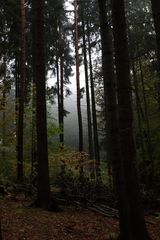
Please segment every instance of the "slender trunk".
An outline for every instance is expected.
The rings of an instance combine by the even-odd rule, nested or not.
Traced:
[[[82,9],[81,13],[82,21],[82,29],[83,47],[84,63],[85,81],[86,89],[86,93],[87,111],[87,116],[88,134],[89,152],[89,159],[92,160],[94,156],[93,151],[93,146],[92,129],[91,112],[90,100],[89,85],[88,68],[87,53],[86,44],[86,40],[85,25],[84,16],[83,1],[81,4],[81,9]],[[92,173],[92,166],[90,169]]]
[[[63,148],[64,142],[64,126],[63,128],[64,122],[64,98],[63,93],[64,89],[63,91],[64,85],[63,80],[64,76],[63,63],[63,59],[61,55],[60,62],[60,75],[59,72],[59,61],[57,56],[56,63],[57,80],[57,88],[58,104],[58,115],[59,127],[61,131],[59,137],[61,146],[59,147],[62,148]]]
[[[128,48],[126,28],[125,10],[124,5],[124,0],[112,0],[111,4],[112,8],[112,12],[113,32],[114,36],[115,58],[116,70],[117,76],[118,98],[119,123],[120,137],[122,158],[123,158],[124,169],[127,187],[127,195],[129,203],[132,228],[132,232],[133,234],[131,239],[142,240],[149,239],[145,223],[143,210],[138,182],[137,173],[135,164],[136,160],[136,152],[133,134],[133,118],[132,113],[131,92],[130,73]],[[127,237],[122,238],[127,240]]]
[[[60,76],[59,71],[59,60],[57,56],[56,58],[56,70],[57,84],[57,92],[58,106],[58,115],[59,127],[60,129],[60,78],[59,74]],[[60,136],[59,137],[60,139]]]
[[[139,95],[139,89],[136,73],[134,61],[132,64],[133,78],[134,89],[136,98],[136,107],[138,122],[138,126],[140,137],[140,142],[141,146],[142,154],[143,163],[145,163],[146,158],[145,157],[145,149],[144,144],[143,131],[141,117],[141,111],[140,113],[141,105]]]
[[[113,59],[113,55],[112,48],[113,50],[112,41],[111,30],[109,29],[107,16],[106,5],[106,0],[98,0],[99,6],[100,28],[101,32],[102,52],[102,66],[104,82],[104,95],[105,107],[106,129],[107,145],[107,149],[108,163],[112,164],[113,172],[113,178],[114,186],[116,191],[118,202],[119,211],[120,219],[120,231],[121,239],[128,239],[128,240],[132,239],[131,219],[130,214],[128,199],[127,200],[126,184],[124,176],[124,172],[122,158],[120,148],[119,130],[118,121],[117,101],[115,81],[114,66]]]
[[[62,113],[61,98],[61,82],[63,82],[63,70],[61,64],[62,63],[60,59],[60,71],[62,75],[60,80],[59,71],[59,61],[57,56],[56,64],[57,78],[57,88],[58,104],[58,115],[59,127],[61,130],[62,132],[62,124],[63,120]],[[61,133],[60,132],[59,137],[60,142],[63,146],[64,141],[63,138],[63,134]],[[62,102],[63,104],[63,99]],[[60,147],[62,147],[61,145]]]
[[[61,55],[60,60],[60,103],[59,108],[60,106],[59,113],[59,125],[61,130],[60,137],[60,143],[62,148],[63,148],[64,142],[64,98],[63,93],[64,89],[63,91],[64,85],[64,75],[63,62],[63,58]]]
[[[24,119],[24,91],[25,77],[26,79],[25,72],[25,66],[26,56],[26,52],[25,47],[26,49],[25,36],[25,4],[24,0],[20,0],[20,5],[21,23],[21,38],[20,42],[21,46],[20,68],[19,89],[18,87],[18,98],[19,102],[18,109],[18,141],[17,148],[18,146],[17,164],[17,179],[20,184],[23,180],[23,174],[24,176],[23,169],[23,163],[24,159],[23,152],[23,137]]]
[[[36,146],[37,142],[36,135],[36,93],[35,84],[33,81],[32,86],[32,141],[31,152],[32,156],[30,157],[32,157],[31,162],[31,176],[33,183],[35,179],[36,179],[37,175],[37,151]]]
[[[142,91],[144,104],[144,108],[145,118],[147,130],[147,139],[148,153],[150,165],[150,172],[148,182],[149,185],[152,185],[153,184],[154,172],[154,164],[153,157],[152,144],[151,140],[150,125],[148,114],[148,110],[146,94],[145,89],[144,77],[143,72],[141,60],[139,55],[138,57],[138,60],[140,72],[141,81],[142,87]]]
[[[17,58],[15,61],[15,77],[14,75],[15,79],[15,114],[16,112],[15,117],[15,122],[16,138],[16,159],[18,159],[18,90],[19,86],[18,88],[19,82],[19,66],[18,68],[19,64]]]
[[[35,66],[35,47],[36,49],[35,40],[35,30],[34,7],[32,7],[32,19],[33,17],[32,26],[32,69],[33,73],[32,88],[32,136],[31,157],[32,157],[31,162],[31,180],[34,186],[35,184],[36,186],[37,176],[37,171],[38,173],[37,166],[37,144],[36,127],[36,84],[35,79],[36,79],[35,75],[36,71]]]
[[[93,128],[93,135],[94,147],[94,151],[96,163],[96,177],[99,178],[100,178],[101,174],[100,169],[100,154],[99,147],[98,130],[97,124],[96,107],[95,96],[94,81],[93,76],[92,59],[91,51],[90,34],[89,24],[87,21],[87,32],[88,50],[89,59],[90,77],[91,91],[92,109]]]
[[[6,59],[4,56],[3,62],[4,66],[4,70],[3,85],[2,102],[3,111],[2,116],[2,127],[3,125],[2,134],[2,144],[4,148],[6,144]],[[2,154],[2,158],[5,163],[6,156],[5,151],[5,149],[3,149]]]
[[[75,17],[74,15],[75,21],[75,47],[76,63],[76,75],[77,91],[77,105],[78,119],[79,135],[79,150],[80,152],[83,151],[83,126],[82,122],[81,105],[81,100],[80,83],[80,76],[79,69],[80,65],[79,54],[79,46],[78,42],[79,38],[78,33],[78,24],[77,7],[77,0],[74,0],[74,11]]]
[[[36,117],[37,139],[37,159],[38,163],[37,169],[38,167],[37,188],[37,202],[38,206],[43,208],[48,209],[50,201],[50,190],[49,177],[48,156],[48,152],[47,129],[47,124],[46,105],[45,72],[45,52],[44,45],[45,47],[44,40],[44,0],[40,0],[35,2],[33,0],[35,8],[35,15],[35,72],[36,94]]]

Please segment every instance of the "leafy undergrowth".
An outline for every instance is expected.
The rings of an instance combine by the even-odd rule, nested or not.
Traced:
[[[27,204],[21,200],[14,200],[7,198],[1,200],[1,214],[2,230],[3,240],[80,240],[78,239],[85,240],[115,240],[118,233],[118,220],[104,216],[98,213],[93,212],[85,209],[73,207],[65,207],[63,211],[58,213],[50,212],[45,211],[37,208],[28,208],[23,205]],[[148,229],[153,240],[160,240],[160,218],[151,216],[146,217]]]

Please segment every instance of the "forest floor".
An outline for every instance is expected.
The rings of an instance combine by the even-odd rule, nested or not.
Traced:
[[[41,209],[35,208],[29,208],[25,207],[27,203],[18,198],[14,200],[6,197],[0,201],[1,211],[1,220],[3,240],[103,240],[116,239],[118,232],[118,220],[113,218],[104,216],[100,214],[86,209],[75,207],[64,207],[64,211],[55,213],[56,212],[48,212]],[[155,217],[150,215],[151,216],[146,216],[147,226],[152,240],[160,240],[160,216]]]

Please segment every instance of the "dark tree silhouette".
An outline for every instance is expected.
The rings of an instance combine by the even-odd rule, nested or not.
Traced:
[[[49,180],[48,157],[48,149],[47,134],[46,111],[45,85],[45,61],[44,38],[44,0],[39,0],[34,3],[35,9],[34,8],[35,14],[35,57],[34,55],[35,63],[35,72],[36,94],[36,116],[37,138],[37,160],[38,164],[37,168],[38,170],[37,187],[38,193],[37,198],[37,202],[38,206],[43,208],[48,209],[50,201],[50,187]]]
[[[26,33],[25,24],[25,4],[24,0],[20,0],[20,12],[21,18],[20,16],[21,22],[21,26],[20,35],[21,33],[20,42],[21,53],[20,58],[20,75],[18,85],[18,118],[17,135],[18,133],[17,140],[17,178],[18,182],[22,182],[23,180],[23,157],[24,159],[23,152],[23,141],[24,135],[23,137],[24,121],[24,87],[26,75],[25,72],[26,50],[26,46],[25,31]]]
[[[122,236],[122,239],[133,239],[142,240],[149,239],[146,228],[140,194],[135,164],[136,158],[136,152],[134,140],[133,135],[133,119],[132,114],[131,91],[130,75],[129,60],[128,47],[126,29],[125,9],[123,0],[115,1],[117,0],[111,0],[112,12],[113,32],[114,36],[115,60],[117,77],[118,99],[119,124],[120,142],[121,151],[124,168],[125,178],[126,180],[127,194],[129,205],[130,216],[131,220],[132,234],[131,238],[127,238],[126,236]]]
[[[89,154],[89,159],[92,160],[94,155],[93,152],[93,142],[92,129],[91,112],[90,96],[89,87],[89,78],[88,69],[87,52],[87,48],[86,33],[85,29],[86,23],[85,25],[84,10],[84,6],[83,1],[80,6],[81,8],[81,13],[82,31],[83,48],[84,64],[85,79],[86,93],[87,111],[87,120],[88,132],[88,136]]]
[[[79,46],[78,42],[79,38],[78,29],[78,21],[77,8],[78,8],[77,4],[77,0],[74,0],[74,10],[75,16],[74,16],[75,34],[75,48],[76,66],[76,76],[77,94],[77,106],[78,118],[79,136],[79,150],[80,152],[83,151],[83,126],[82,121],[81,104],[81,99],[80,82],[80,76],[79,69],[80,65],[79,54]]]

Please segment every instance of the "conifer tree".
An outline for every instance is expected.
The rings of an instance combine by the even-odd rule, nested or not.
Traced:
[[[127,42],[126,23],[124,2],[123,0],[115,1],[117,0],[112,0],[111,4],[112,8],[112,15],[113,29],[114,39],[115,55],[116,73],[117,77],[118,97],[118,106],[119,124],[120,142],[120,146],[122,157],[124,171],[124,175],[126,182],[127,198],[129,205],[129,209],[131,228],[131,232],[130,236],[124,235],[124,237],[122,233],[121,239],[130,239],[145,240],[149,239],[145,223],[142,205],[137,175],[135,163],[136,159],[136,152],[134,140],[133,135],[133,118],[132,114],[131,91],[130,75],[129,62],[129,58]]]
[[[82,37],[83,45],[84,65],[85,79],[86,93],[87,111],[87,120],[88,132],[88,136],[89,154],[89,159],[92,160],[94,156],[93,145],[92,128],[91,111],[90,95],[89,86],[89,80],[88,65],[89,67],[87,56],[87,48],[86,31],[86,24],[84,10],[84,4],[85,3],[81,2],[80,7],[81,11],[81,15],[82,29]],[[92,169],[91,170],[92,172]]]
[[[24,95],[25,79],[26,77],[25,72],[26,52],[26,38],[25,34],[26,30],[25,21],[26,21],[25,16],[25,4],[24,0],[20,0],[20,9],[21,19],[21,28],[20,35],[21,33],[20,42],[21,49],[20,66],[20,75],[18,85],[18,116],[17,135],[18,133],[17,140],[17,178],[18,182],[22,182],[23,180],[23,155],[23,141],[24,135],[23,137],[24,121]]]
[[[81,99],[80,82],[80,76],[79,69],[80,65],[79,52],[79,42],[78,25],[78,17],[77,12],[78,14],[77,8],[78,8],[77,4],[77,0],[74,0],[74,14],[75,36],[75,48],[76,66],[76,76],[77,94],[77,107],[78,119],[79,137],[79,150],[80,152],[83,151],[83,126],[82,121],[81,104]]]
[[[48,145],[47,136],[46,101],[46,91],[45,84],[46,76],[45,65],[46,67],[45,60],[45,56],[44,33],[44,0],[39,0],[34,3],[35,21],[35,57],[34,55],[35,63],[35,72],[36,94],[36,116],[37,138],[37,168],[38,172],[37,181],[37,205],[43,208],[48,209],[50,201],[50,187],[49,178],[48,155]]]

